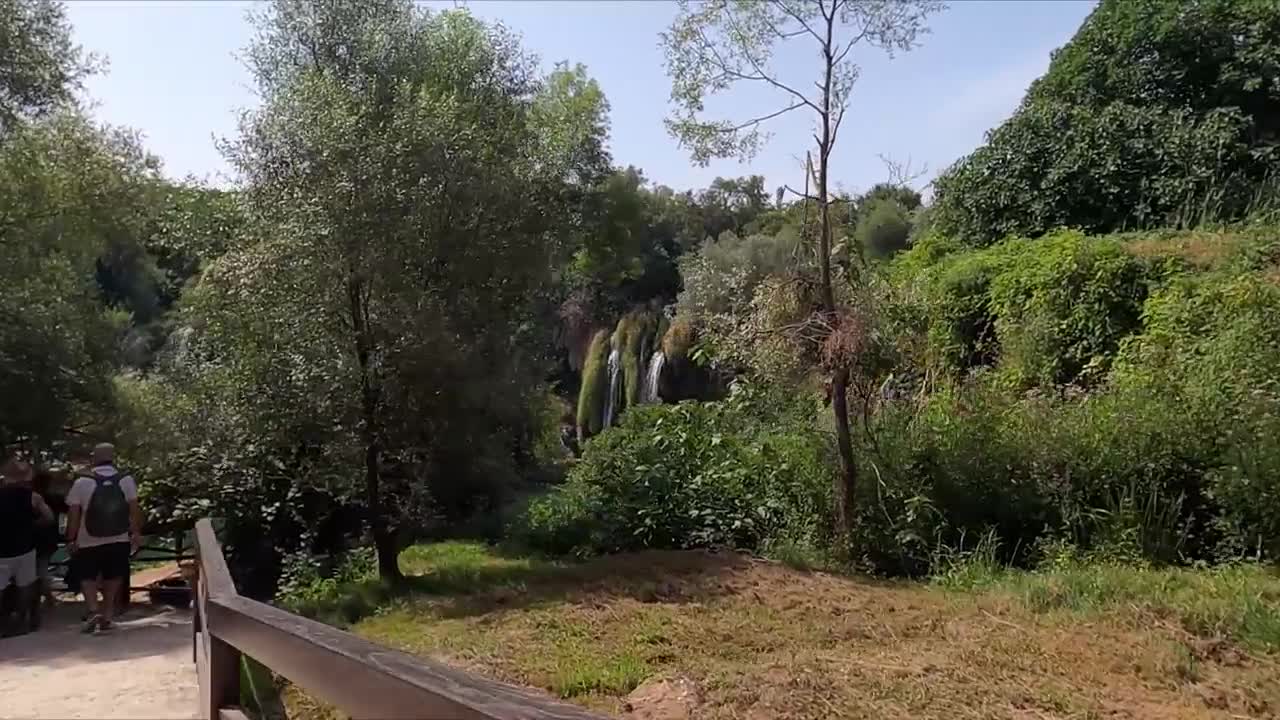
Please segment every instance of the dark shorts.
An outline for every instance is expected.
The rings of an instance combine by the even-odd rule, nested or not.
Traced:
[[[129,573],[131,547],[129,542],[121,542],[83,548],[79,548],[72,557],[72,573],[81,581],[98,579],[111,580],[125,578]]]

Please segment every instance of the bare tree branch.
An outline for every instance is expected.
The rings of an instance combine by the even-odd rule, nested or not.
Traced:
[[[884,165],[889,176],[889,184],[901,187],[907,187],[928,173],[927,163],[918,172],[912,172],[912,161],[909,156],[905,163],[896,161],[881,153],[876,154]]]
[[[732,11],[729,11],[726,16],[738,41],[741,53],[748,61],[756,72],[755,76],[743,76],[743,79],[754,79],[763,81],[778,89],[789,93],[816,111],[820,111],[819,107],[806,96],[793,88],[769,76],[750,51],[749,45],[736,20]]]
[[[841,106],[832,130],[830,142],[830,145],[834,146],[844,117],[848,107],[847,103]]]
[[[821,44],[822,39],[812,28],[804,18],[797,13],[793,12],[791,8],[784,1],[776,4],[782,11],[797,21],[802,26],[803,30],[798,32],[806,32],[810,35]]]
[[[819,198],[806,192],[799,191],[788,185],[782,186],[789,192],[801,198],[809,200],[818,201]]]
[[[757,125],[791,111],[804,107],[804,104],[797,102],[772,113],[752,119],[733,127],[723,129],[722,132],[733,132]]]

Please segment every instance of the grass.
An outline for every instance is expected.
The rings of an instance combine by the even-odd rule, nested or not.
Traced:
[[[1147,568],[1111,563],[1070,561],[1041,572],[1015,572],[978,562],[938,581],[940,585],[973,593],[1006,594],[1017,599],[1021,605],[1034,612],[1066,611],[1091,616],[1128,609],[1143,619],[1174,620],[1184,630],[1197,636],[1227,638],[1252,650],[1270,653],[1280,653],[1280,576],[1275,569],[1255,564],[1229,565],[1211,569]]]
[[[509,555],[483,545],[453,542],[412,548],[401,557],[404,569],[415,576],[402,594],[389,594],[353,621],[351,630],[370,639],[512,683],[528,685],[607,713],[663,700],[663,679],[685,678],[699,689],[692,700],[667,693],[666,702],[692,702],[691,717],[717,718],[1266,717],[1280,711],[1279,578],[1272,570],[1250,566],[1205,570],[1155,570],[1106,565],[1064,564],[1042,573],[1015,573],[971,561],[932,583],[888,582],[796,569],[731,553],[645,552],[573,564]],[[286,698],[294,717],[326,717],[324,709],[294,691]]]
[[[484,544],[471,542],[445,542],[412,546],[400,555],[399,564],[407,579],[402,585],[394,587],[381,581],[371,573],[364,578],[335,585],[332,591],[281,599],[280,604],[296,613],[342,627],[349,626],[402,598],[420,595],[465,595],[485,590],[490,591],[504,587],[517,591],[531,578],[552,576],[567,569],[567,565],[526,555],[506,555]]]

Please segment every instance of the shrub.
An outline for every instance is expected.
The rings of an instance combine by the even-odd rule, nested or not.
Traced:
[[[984,250],[939,252],[938,243],[930,243],[902,258],[905,268],[919,268],[929,253],[939,258],[936,264],[921,271],[914,282],[922,285],[933,357],[952,372],[998,365],[1003,379],[1017,387],[1048,387],[1072,383],[1088,385],[1102,380],[1123,339],[1141,329],[1141,312],[1154,272],[1148,264],[1131,253],[1115,238],[1089,238],[1076,231],[1060,231],[1034,242],[1014,238]],[[892,275],[902,279],[906,269],[895,269]]]
[[[1146,270],[1119,242],[1109,238],[1087,238],[1080,232],[1059,232],[1034,243],[1012,242],[1006,250],[1002,270],[991,279],[989,298],[1002,351],[1001,366],[1015,386],[1048,385],[1101,380],[1122,339],[1140,329],[1140,312],[1147,293]]]
[[[824,445],[812,435],[779,425],[761,424],[744,411],[741,399],[718,402],[634,407],[619,425],[592,439],[566,484],[530,505],[515,533],[535,548],[561,553],[611,552],[649,548],[731,547],[758,550],[767,539],[788,536],[810,542],[823,534],[830,518],[828,468]]]
[[[887,199],[880,199],[871,202],[866,216],[859,221],[855,231],[855,237],[867,255],[876,258],[887,258],[906,248],[911,230],[911,224],[907,211],[895,201]]]
[[[1175,562],[1249,556],[1275,557],[1280,515],[1280,459],[1273,447],[1280,423],[1280,287],[1272,280],[1275,242],[1270,233],[1231,234],[1228,252],[1209,251],[1207,237],[1189,243],[1150,236],[1092,240],[1064,232],[1034,244],[1009,242],[981,251],[937,253],[937,267],[925,267],[919,282],[929,288],[931,332],[951,342],[952,359],[982,348],[993,369],[944,379],[924,400],[886,402],[873,421],[872,440],[865,442],[857,550],[867,567],[884,572],[924,573],[940,556],[990,535],[999,548],[999,560],[1029,563],[1049,540],[1066,542],[1096,556]],[[1087,389],[1076,392],[1010,392],[1008,379],[1035,376],[1027,368],[1069,368],[1096,369]],[[996,328],[995,347],[961,342],[976,335],[960,321],[969,313]],[[1039,384],[1048,386],[1073,374],[1041,372]],[[1035,317],[1052,319],[1044,329],[1027,327]],[[923,246],[901,258],[918,263]]]

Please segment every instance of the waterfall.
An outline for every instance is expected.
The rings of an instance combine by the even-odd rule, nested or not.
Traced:
[[[611,427],[614,421],[621,392],[622,377],[620,360],[621,354],[619,349],[613,348],[608,356],[607,364],[608,374],[608,388],[605,400],[602,428]]]
[[[659,391],[661,374],[665,361],[665,355],[661,350],[657,350],[651,356],[645,377],[641,399],[641,403],[660,403]]]
[[[636,366],[633,371],[639,376],[634,380],[637,387],[635,395],[637,404],[641,404],[645,403],[648,392],[645,359],[650,357],[651,336],[647,332],[640,338],[639,348],[639,352],[636,358]]]

